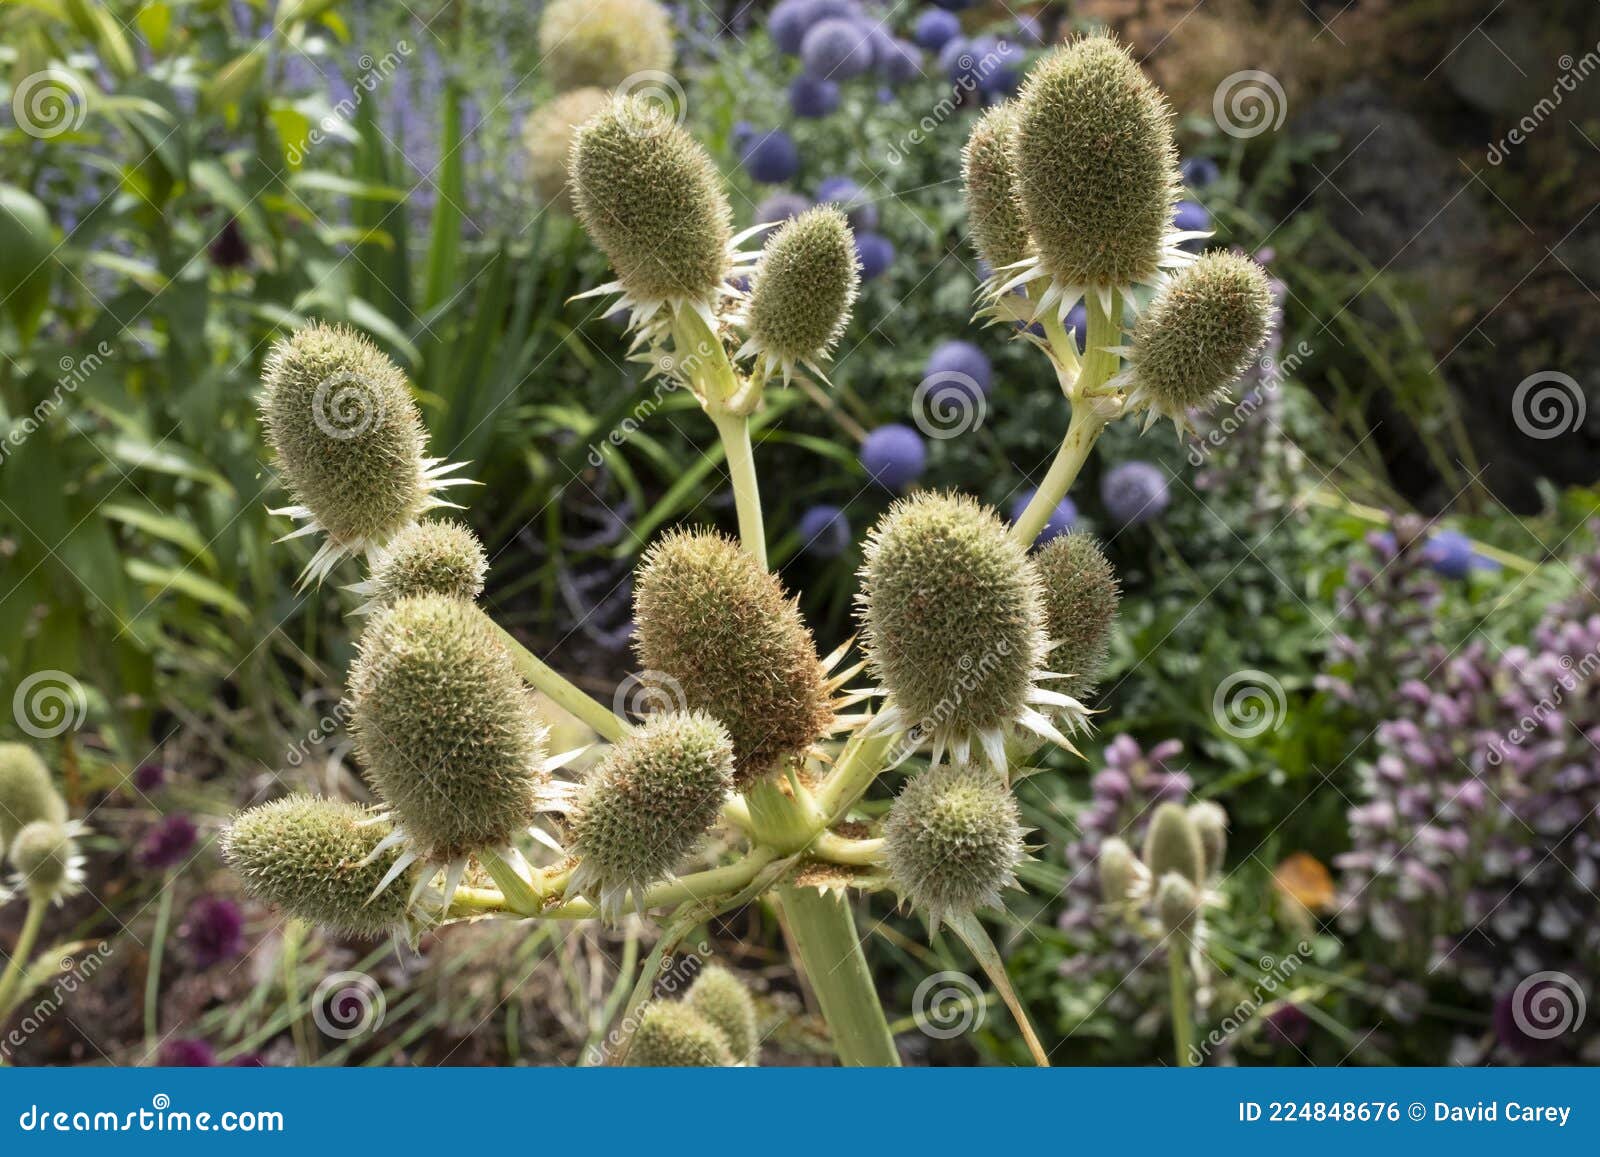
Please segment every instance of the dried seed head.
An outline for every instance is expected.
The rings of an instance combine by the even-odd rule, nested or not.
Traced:
[[[368,810],[344,801],[297,794],[247,810],[236,817],[222,837],[222,852],[227,863],[243,880],[248,891],[259,900],[282,907],[290,913],[339,932],[365,936],[380,936],[404,924],[406,899],[416,876],[415,869],[374,897],[373,893],[401,851],[395,848],[364,862],[392,831],[390,823],[375,819]]]
[[[884,829],[888,864],[895,886],[913,907],[928,914],[935,928],[943,918],[1002,906],[1001,892],[1015,882],[1015,867],[1024,859],[1023,834],[1015,798],[995,775],[969,765],[947,764],[930,768],[910,778],[892,804]]]
[[[1019,117],[1018,105],[1012,100],[988,109],[974,124],[962,155],[968,223],[976,253],[997,272],[1027,257],[1032,246],[1017,198],[1013,151]]]
[[[708,964],[698,974],[686,997],[687,1003],[723,1034],[736,1063],[755,1064],[760,1043],[755,1005],[748,990],[734,974],[719,965]]]
[[[1158,881],[1170,873],[1179,874],[1199,888],[1205,881],[1206,864],[1205,853],[1200,836],[1186,809],[1180,804],[1171,801],[1160,804],[1152,817],[1145,839],[1144,858],[1151,877]]]
[[[33,899],[43,902],[58,897],[73,881],[73,863],[77,855],[77,847],[66,824],[58,821],[41,819],[30,822],[19,829],[10,844],[9,859],[16,870],[18,882]]]
[[[1097,860],[1099,881],[1104,902],[1109,905],[1123,905],[1134,897],[1139,879],[1140,867],[1129,845],[1120,838],[1112,837],[1102,843]]]
[[[1063,692],[1083,701],[1092,693],[1105,665],[1113,620],[1119,607],[1120,589],[1114,570],[1094,538],[1086,533],[1074,532],[1054,538],[1032,556],[1042,582],[1048,635],[1053,645],[1045,662],[1050,669],[1072,677],[1057,684]]]
[[[627,1059],[628,1065],[642,1067],[729,1066],[734,1064],[734,1058],[722,1033],[690,1005],[683,1003],[658,1001],[648,1005],[630,1044]]]
[[[1227,812],[1219,805],[1210,801],[1202,801],[1189,806],[1188,816],[1200,839],[1205,855],[1206,879],[1214,879],[1221,871],[1226,851],[1228,820]]]
[[[712,532],[671,532],[652,545],[641,562],[635,589],[636,645],[645,679],[687,709],[704,710],[724,725],[733,742],[736,785],[742,788],[776,769],[782,760],[800,755],[825,734],[834,719],[822,668],[795,602],[785,595],[777,579],[731,541]]]
[[[1123,286],[1155,279],[1180,188],[1170,106],[1124,48],[1107,36],[1089,36],[1054,50],[1029,72],[1020,95],[1013,157],[1022,216],[1039,254],[1043,269],[1063,284],[1080,287]]]
[[[386,605],[400,598],[431,594],[473,603],[482,591],[487,561],[482,545],[470,529],[456,521],[421,521],[401,530],[383,550],[364,589],[369,593],[369,608]]]
[[[673,67],[674,41],[670,14],[655,0],[550,0],[539,21],[538,41],[542,72],[559,91],[588,85],[611,90],[641,72],[663,72]]]
[[[495,625],[476,606],[454,599],[428,595],[401,599],[375,613],[359,643],[359,656],[351,671],[352,728],[358,752],[368,776],[419,853],[435,862],[448,862],[478,850],[503,846],[532,823],[541,808],[547,737]]]
[[[573,135],[578,127],[608,107],[613,93],[600,87],[580,87],[561,94],[531,111],[523,123],[522,139],[528,158],[528,175],[540,207],[549,206],[566,213],[572,213],[568,171]]]
[[[0,743],[0,856],[25,825],[41,820],[59,824],[64,823],[67,817],[66,804],[54,787],[48,769],[32,748],[20,743]]]
[[[1169,872],[1159,878],[1156,895],[1156,909],[1158,919],[1164,931],[1170,935],[1187,937],[1193,934],[1199,910],[1199,895],[1195,884],[1179,872]],[[1178,946],[1173,946],[1169,950],[1176,950]]]
[[[843,214],[831,204],[810,209],[787,221],[770,237],[752,274],[747,322],[752,348],[763,353],[774,366],[790,371],[796,363],[814,363],[824,359],[847,325],[860,280],[853,235]]]

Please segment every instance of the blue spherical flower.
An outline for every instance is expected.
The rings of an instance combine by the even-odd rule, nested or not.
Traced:
[[[842,509],[832,504],[817,504],[809,508],[801,515],[796,528],[802,542],[801,551],[819,558],[830,559],[843,554],[851,546],[851,527]]]
[[[801,48],[801,57],[806,72],[817,78],[839,80],[849,79],[862,75],[871,69],[874,61],[873,44],[869,29],[857,21],[835,17],[820,21],[805,33]]]
[[[1076,522],[1078,513],[1075,503],[1069,498],[1064,497],[1053,510],[1039,535],[1038,542],[1042,543],[1070,531]],[[1011,507],[1011,518],[1014,523],[1019,519],[1035,496],[1037,489],[1029,488],[1019,493],[1013,501]]]
[[[881,426],[871,431],[861,445],[860,462],[869,475],[882,486],[894,491],[903,491],[920,477],[926,467],[926,448],[922,438],[913,428],[896,423]]]
[[[836,110],[840,102],[840,90],[838,84],[829,80],[819,79],[803,73],[792,81],[788,89],[788,96],[791,112],[798,118],[821,118],[829,115]]]
[[[1074,333],[1078,351],[1080,355],[1085,353],[1088,321],[1086,305],[1080,301],[1069,312],[1064,322],[1065,328]]]
[[[1174,212],[1173,225],[1177,231],[1201,231],[1211,229],[1211,218],[1209,212],[1199,203],[1188,200],[1179,201]]]
[[[1110,517],[1122,526],[1137,525],[1157,518],[1171,503],[1167,474],[1155,465],[1144,461],[1132,460],[1117,465],[1104,476],[1101,483],[1101,499]]]
[[[730,140],[737,152],[742,152],[745,146],[755,139],[758,134],[758,130],[750,121],[740,120],[733,124],[730,134]]]
[[[1044,32],[1042,24],[1036,15],[1030,14],[1024,14],[1017,17],[1017,26],[1020,39],[1028,43],[1040,45],[1044,44]]]
[[[947,41],[938,53],[937,62],[938,69],[953,83],[974,89],[978,87],[977,58],[973,53],[974,43],[963,36],[956,36]]]
[[[904,39],[891,39],[881,54],[878,69],[891,85],[907,84],[923,74],[923,58],[921,50],[914,44]]]
[[[964,379],[971,382],[980,393],[987,394],[992,384],[992,366],[987,356],[973,343],[962,340],[945,340],[935,347],[928,358],[924,368],[924,381],[941,374],[955,380]]]
[[[1207,186],[1220,177],[1219,167],[1211,157],[1197,156],[1183,160],[1181,167],[1181,173],[1184,184],[1190,188],[1198,190]]]
[[[937,52],[951,39],[959,35],[961,31],[960,19],[951,12],[938,8],[931,8],[920,13],[914,25],[913,38],[917,44],[928,51]]]
[[[771,194],[760,202],[756,207],[754,220],[757,224],[781,222],[801,214],[812,206],[810,199],[799,193],[784,191]]]
[[[872,280],[886,272],[894,260],[895,250],[891,242],[880,234],[868,232],[855,233],[855,242],[858,259],[861,267],[860,275],[863,280]]]
[[[845,214],[853,230],[860,232],[869,232],[877,228],[879,221],[879,210],[859,184],[848,177],[839,176],[826,179],[818,186],[816,196],[819,203],[831,202],[838,205]]]
[[[781,129],[774,129],[749,141],[741,151],[741,160],[747,172],[754,180],[765,183],[784,183],[796,177],[800,166],[799,152],[792,138]]]
[[[1444,529],[1436,532],[1429,538],[1423,548],[1421,558],[1437,573],[1450,579],[1463,579],[1474,569],[1499,569],[1500,563],[1476,553],[1472,542],[1467,536],[1456,530]]]
[[[781,0],[770,12],[767,29],[779,51],[789,55],[798,55],[804,35],[815,21],[815,6],[812,0]]]
[[[1020,46],[1012,42],[991,36],[982,36],[971,42],[971,54],[975,58],[974,75],[980,90],[987,95],[1009,95],[1017,90],[1024,55]]]

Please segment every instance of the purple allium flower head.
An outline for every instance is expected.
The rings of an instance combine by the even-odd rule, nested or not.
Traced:
[[[1542,987],[1544,997],[1559,996],[1552,980],[1542,986],[1537,984],[1504,993],[1493,1003],[1492,1022],[1498,1042],[1519,1058],[1528,1061],[1547,1061],[1559,1056],[1562,1050],[1562,1042],[1555,1036],[1541,1035],[1544,1031],[1537,1009]]]
[[[135,771],[132,777],[133,783],[137,790],[147,793],[162,787],[168,777],[167,769],[162,765],[155,763],[143,763]]]
[[[885,237],[877,233],[861,232],[855,234],[855,245],[861,268],[860,275],[863,280],[872,280],[886,272],[894,261],[895,251],[893,244]]]
[[[930,8],[922,11],[915,22],[913,36],[916,43],[930,52],[938,52],[949,40],[961,34],[960,19],[951,12],[938,8]]]
[[[844,553],[851,545],[851,527],[843,510],[837,506],[829,504],[817,504],[807,509],[801,516],[797,524],[797,531],[802,541],[802,551],[816,557],[826,559],[835,558]]]
[[[1435,573],[1450,579],[1464,579],[1474,569],[1499,570],[1500,563],[1476,553],[1471,540],[1461,532],[1451,529],[1444,529],[1436,532],[1428,539],[1422,550],[1422,558]]]
[[[1199,190],[1213,183],[1221,175],[1216,161],[1206,156],[1196,156],[1184,159],[1181,165],[1181,174],[1184,184],[1191,189]]]
[[[1064,322],[1065,328],[1074,333],[1078,351],[1081,355],[1086,349],[1088,319],[1086,305],[1080,301],[1069,312]]]
[[[771,11],[768,22],[768,30],[779,50],[787,55],[798,55],[804,36],[818,17],[816,0],[782,0]]]
[[[1175,209],[1173,221],[1174,228],[1179,231],[1201,231],[1211,229],[1211,216],[1203,206],[1193,200],[1183,200],[1178,203]]]
[[[925,365],[923,375],[925,380],[936,375],[945,375],[954,378],[969,380],[980,393],[987,394],[992,386],[992,365],[987,356],[973,343],[957,339],[942,341],[930,354]]]
[[[236,218],[230,217],[225,223],[209,247],[209,258],[217,268],[227,269],[242,268],[250,262],[251,251]]]
[[[926,467],[926,448],[922,437],[913,429],[903,424],[895,423],[881,426],[871,431],[863,441],[860,450],[860,461],[867,473],[882,486],[894,491],[903,491],[920,477]]]
[[[212,1067],[217,1063],[214,1049],[207,1041],[197,1038],[172,1038],[161,1045],[158,1056],[160,1065],[164,1067]]]
[[[963,36],[956,36],[947,41],[940,50],[937,59],[937,67],[952,83],[961,84],[973,89],[977,89],[977,58],[974,52],[974,43]]]
[[[781,222],[799,215],[811,207],[810,199],[801,194],[788,191],[781,191],[769,195],[757,205],[754,217],[756,224]]]
[[[174,867],[184,861],[194,847],[197,839],[197,829],[191,818],[185,813],[176,812],[164,816],[143,833],[136,848],[135,858],[143,867],[161,869]]]
[[[916,44],[903,39],[893,38],[885,47],[878,65],[879,71],[891,85],[901,85],[915,80],[923,74],[923,54]]]
[[[1141,460],[1131,460],[1114,466],[1103,478],[1101,484],[1101,499],[1111,517],[1122,526],[1137,525],[1159,517],[1170,505],[1171,499],[1167,475],[1156,465]]]
[[[796,117],[814,119],[826,117],[838,108],[840,101],[840,90],[838,84],[830,80],[815,78],[808,74],[802,74],[789,83],[788,98],[791,111]]]
[[[857,21],[843,18],[828,18],[813,25],[806,33],[801,46],[802,63],[807,73],[820,79],[846,80],[863,75],[873,67],[874,51],[869,26]]]
[[[1285,1003],[1267,1015],[1263,1021],[1265,1035],[1268,1040],[1298,1048],[1308,1039],[1311,1027],[1310,1018],[1297,1004]]]
[[[845,214],[853,230],[857,232],[870,232],[876,229],[879,223],[879,210],[858,183],[847,177],[839,176],[826,179],[817,188],[816,196],[819,203],[831,202],[837,204]]]
[[[1038,541],[1042,543],[1070,531],[1076,521],[1078,512],[1075,504],[1069,497],[1064,497],[1053,510],[1040,533]],[[1018,493],[1011,503],[1011,518],[1014,523],[1019,519],[1036,494],[1036,489],[1028,488]]]
[[[798,149],[791,137],[781,129],[773,129],[750,140],[741,150],[741,161],[751,178],[761,183],[780,184],[792,180],[799,172],[800,162]]]
[[[1014,42],[992,36],[982,36],[972,41],[971,53],[975,60],[974,76],[981,91],[989,96],[1008,95],[1016,90],[1024,57],[1022,49]]]
[[[180,933],[197,968],[203,970],[223,961],[237,957],[244,949],[244,923],[241,910],[235,902],[225,897],[202,896],[190,906],[180,927]]]

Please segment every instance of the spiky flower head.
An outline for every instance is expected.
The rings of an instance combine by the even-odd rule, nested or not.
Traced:
[[[1159,881],[1169,874],[1179,874],[1198,888],[1204,884],[1206,877],[1206,857],[1199,833],[1185,808],[1180,804],[1169,801],[1161,804],[1153,815],[1145,837],[1144,856],[1145,864],[1152,878]]]
[[[457,864],[474,851],[503,848],[547,807],[546,729],[538,719],[497,628],[477,606],[435,594],[403,598],[376,612],[363,635],[351,674],[352,729],[367,776],[386,802],[412,856],[437,864]]]
[[[1198,835],[1205,854],[1205,877],[1212,880],[1220,873],[1226,852],[1228,821],[1227,812],[1218,804],[1211,801],[1200,801],[1189,806],[1188,816]]]
[[[1221,400],[1264,345],[1270,328],[1273,298],[1266,272],[1250,258],[1216,249],[1205,254],[1166,282],[1136,322],[1127,354],[1130,366],[1112,382],[1127,389],[1127,411],[1147,410],[1146,429],[1160,417],[1169,417],[1180,431],[1191,430],[1190,409],[1208,410]]]
[[[1156,914],[1164,932],[1174,936],[1191,937],[1196,930],[1197,919],[1200,909],[1200,894],[1194,882],[1179,872],[1173,871],[1159,877],[1156,888]]]
[[[646,886],[668,875],[706,834],[716,820],[733,780],[733,745],[724,726],[702,711],[653,713],[642,725],[608,748],[604,757],[590,772],[571,815],[571,841],[567,849],[580,860],[570,879],[572,890],[596,897],[605,916],[617,916],[631,897],[641,904]]]
[[[807,210],[783,224],[767,242],[752,274],[749,303],[741,318],[750,336],[739,356],[757,355],[766,374],[781,370],[786,379],[800,363],[822,377],[820,366],[847,325],[859,285],[859,270],[853,235],[844,215],[831,204]]]
[[[1098,878],[1104,903],[1113,907],[1125,905],[1139,898],[1146,884],[1145,871],[1127,843],[1119,837],[1111,837],[1102,842],[1097,858]]]
[[[367,612],[405,597],[432,594],[472,603],[483,590],[487,561],[483,547],[471,530],[459,522],[429,520],[416,523],[399,532],[378,554],[370,578],[352,588],[368,597],[360,611]]]
[[[867,659],[888,700],[870,728],[932,739],[935,764],[948,746],[964,764],[976,739],[992,766],[1005,770],[1005,733],[1017,724],[1070,748],[1070,742],[1032,705],[1043,704],[1083,715],[1077,700],[1038,687],[1046,644],[1042,593],[1038,573],[995,513],[963,494],[925,492],[895,502],[866,541],[859,602]]]
[[[294,505],[277,511],[303,523],[289,538],[325,531],[327,538],[306,568],[302,582],[319,581],[345,556],[371,553],[426,511],[446,504],[436,492],[465,480],[444,477],[458,467],[425,457],[426,435],[404,374],[376,345],[353,329],[314,321],[275,343],[265,359],[260,407],[265,434]]]
[[[698,1011],[686,1003],[658,1001],[647,1006],[630,1044],[627,1059],[628,1065],[637,1067],[732,1066],[736,1061],[723,1034]]]
[[[722,1033],[737,1064],[755,1063],[760,1043],[755,1005],[747,988],[733,973],[719,965],[709,963],[698,974],[686,997],[687,1003]]]
[[[545,6],[537,31],[542,72],[559,91],[584,86],[612,89],[639,73],[663,72],[673,67],[674,41],[670,14],[657,0],[553,0]]]
[[[1052,539],[1032,557],[1041,578],[1049,639],[1053,645],[1049,655],[1050,666],[1066,674],[1061,690],[1083,701],[1091,695],[1104,668],[1109,647],[1111,628],[1119,604],[1120,590],[1116,574],[1096,540],[1089,533],[1074,532]]]
[[[380,847],[393,829],[370,810],[345,801],[295,794],[248,810],[235,817],[220,842],[225,859],[255,898],[338,932],[374,937],[401,927],[406,921],[407,894],[417,872],[401,870],[403,887],[384,887],[399,852]]]
[[[964,184],[969,227],[975,252],[997,272],[1005,269],[1029,256],[1031,243],[1017,198],[1014,146],[1020,112],[1015,100],[990,107],[974,124],[962,154]]]
[[[20,828],[10,844],[9,859],[16,872],[13,884],[19,890],[24,890],[36,902],[61,901],[81,888],[83,877],[82,861],[75,838],[78,824],[42,819],[33,821]]]
[[[787,597],[777,579],[729,539],[715,533],[680,531],[661,537],[644,555],[635,585],[635,643],[646,681],[687,709],[704,710],[724,725],[733,742],[736,785],[742,788],[777,769],[781,761],[801,755],[830,729],[835,718],[820,661],[794,600]]]
[[[60,824],[66,820],[67,812],[65,803],[53,785],[49,771],[32,747],[18,743],[0,743],[0,855],[25,825],[42,820]]]
[[[963,764],[948,764],[928,769],[910,778],[894,801],[884,826],[887,861],[895,887],[914,908],[927,914],[935,930],[944,918],[1002,906],[1002,890],[1015,884],[1015,869],[1026,857],[1017,801],[1000,780],[984,770]]]
[[[1095,34],[1055,49],[1029,72],[1018,100],[1013,156],[1021,215],[1038,256],[1032,268],[1010,279],[1005,288],[1041,281],[1036,294],[1038,311],[1057,309],[1061,318],[1088,292],[1109,307],[1112,295],[1138,283],[1155,283],[1164,267],[1188,260],[1170,226],[1180,186],[1170,107],[1124,47],[1111,38]]]
[[[561,94],[532,110],[525,119],[522,128],[522,138],[528,161],[527,170],[532,189],[541,206],[548,206],[564,213],[571,213],[573,208],[569,187],[568,167],[573,136],[578,127],[604,110],[610,103],[613,93],[600,87],[580,87]]]

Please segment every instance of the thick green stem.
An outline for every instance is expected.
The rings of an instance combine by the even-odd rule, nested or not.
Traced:
[[[1169,942],[1168,951],[1169,973],[1174,1045],[1178,1067],[1193,1067],[1193,1024],[1190,1009],[1188,977],[1181,946]]]
[[[807,847],[824,827],[824,818],[808,793],[802,789],[798,795],[787,794],[771,779],[760,779],[745,791],[745,799],[755,839],[761,844],[773,848],[782,855],[791,855]]]
[[[742,548],[766,570],[767,552],[762,511],[747,416],[712,408],[710,414],[718,431],[724,450],[733,487]]]
[[[896,736],[885,734],[864,738],[858,734],[849,741],[838,761],[815,794],[816,803],[830,825],[840,820],[883,770],[885,760],[896,742]]]
[[[21,978],[25,974],[28,961],[38,937],[48,905],[46,901],[30,896],[24,920],[10,960],[3,974],[0,974],[0,1023],[8,1016],[18,995]]]
[[[899,1066],[900,1060],[863,953],[851,910],[843,897],[809,888],[786,886],[776,891],[807,978],[829,1026],[840,1063],[849,1066]]]
[[[543,693],[559,706],[589,726],[604,739],[615,742],[627,732],[628,724],[543,662],[507,631],[496,624],[497,630],[505,641],[513,663],[524,681]]]

